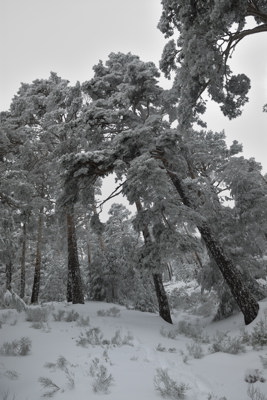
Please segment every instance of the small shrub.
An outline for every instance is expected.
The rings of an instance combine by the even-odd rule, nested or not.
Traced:
[[[60,390],[60,387],[55,384],[50,378],[44,377],[40,377],[39,380],[40,383],[43,388],[47,390],[43,395],[43,397],[52,397],[56,392]]]
[[[6,356],[24,356],[29,354],[31,349],[31,340],[27,337],[23,337],[19,340],[14,340],[11,342],[4,342],[0,349],[0,354]]]
[[[70,372],[69,366],[70,364],[64,356],[59,356],[55,364],[50,362],[45,364],[44,366],[47,368],[59,369],[64,372],[69,388],[71,389],[75,386],[75,382],[74,375],[71,370]]]
[[[47,322],[49,314],[49,312],[48,308],[36,306],[31,306],[33,307],[29,307],[25,310],[26,316],[26,320],[32,322],[37,323],[41,323]]]
[[[132,343],[133,337],[128,331],[128,334],[123,337],[122,338],[121,333],[118,329],[115,333],[114,337],[112,337],[110,343],[116,346],[120,346],[127,345],[132,346]]]
[[[13,396],[8,392],[10,391],[8,391],[0,393],[1,397],[1,400],[15,400],[15,398],[16,398],[14,394]]]
[[[257,369],[255,369],[247,372],[245,376],[245,381],[251,384],[252,384],[258,381],[262,383],[265,382],[265,378],[263,377],[262,372]]]
[[[32,328],[37,329],[43,329],[45,327],[43,323],[44,322],[33,322],[31,325]]]
[[[254,349],[260,349],[265,346],[267,345],[267,320],[265,317],[265,320],[260,320],[255,326],[251,334],[251,345],[252,345]]]
[[[4,374],[8,379],[13,380],[17,380],[19,377],[19,375],[17,371],[13,370],[6,370]]]
[[[78,320],[80,316],[79,313],[78,313],[73,310],[72,310],[70,311],[69,311],[66,315],[64,319],[67,322],[73,322]]]
[[[196,340],[197,341],[203,343],[209,343],[210,341],[209,337],[203,332],[203,328],[198,324],[193,325],[192,323],[184,321],[180,321],[178,324],[178,333],[186,336]]]
[[[169,347],[168,352],[172,353],[176,353],[176,348],[170,348]]]
[[[249,384],[247,392],[248,397],[252,400],[267,400],[267,397],[257,388],[255,388],[253,384]]]
[[[97,313],[98,316],[107,317],[105,316],[114,317],[120,317],[120,309],[119,309],[115,307],[111,307],[110,309],[106,310],[98,310]]]
[[[90,325],[90,321],[89,316],[86,317],[80,316],[77,321],[77,325],[81,327],[86,327]]]
[[[79,345],[85,347],[89,344],[92,345],[101,345],[103,341],[103,335],[101,331],[97,326],[86,331],[85,334],[82,333],[77,341],[77,345]]]
[[[197,342],[192,342],[191,344],[187,344],[186,347],[189,354],[191,356],[196,359],[199,359],[203,357],[204,355],[203,349],[199,343]]]
[[[52,315],[54,319],[56,322],[60,322],[60,321],[64,320],[65,312],[66,311],[61,309],[56,312],[58,313],[53,313]]]
[[[220,398],[211,393],[207,395],[209,396],[208,397],[207,400],[227,400],[227,398],[225,397],[220,397]]]
[[[222,352],[232,354],[236,354],[247,351],[243,343],[242,342],[242,338],[240,337],[230,337],[227,333],[223,332],[217,332],[216,336],[213,337],[214,343],[210,346],[209,350],[213,353],[218,352]]]
[[[267,367],[267,355],[263,356],[260,356],[260,358],[263,368],[266,369]]]
[[[90,374],[94,379],[92,383],[93,391],[97,393],[101,392],[106,394],[109,392],[110,386],[114,383],[114,379],[110,373],[109,375],[107,368],[102,364],[100,364],[100,362],[99,358],[94,358],[92,361],[89,372]]]
[[[186,394],[186,392],[189,388],[189,386],[184,383],[177,384],[169,375],[166,369],[161,369],[161,368],[156,370],[156,375],[154,378],[154,383],[155,389],[159,392],[162,397],[168,397],[172,399],[184,399]]]
[[[163,344],[159,343],[156,348],[156,350],[162,352],[166,352],[166,348],[163,346],[161,345]]]

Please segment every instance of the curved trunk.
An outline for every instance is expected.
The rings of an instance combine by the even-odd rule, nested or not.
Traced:
[[[224,253],[223,249],[211,230],[207,223],[203,222],[197,225],[197,227],[210,254],[212,256],[221,272],[235,300],[244,316],[245,324],[250,324],[257,316],[259,308],[259,305],[246,285],[240,272],[233,263]],[[171,180],[183,203],[189,208],[194,209],[194,206],[186,193],[181,180],[176,173],[170,170],[168,164],[165,160],[162,160],[167,173]]]

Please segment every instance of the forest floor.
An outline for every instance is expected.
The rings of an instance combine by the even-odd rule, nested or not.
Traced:
[[[267,300],[260,302],[260,311],[256,320],[246,328],[241,313],[219,322],[213,322],[211,317],[202,317],[180,310],[173,311],[174,325],[167,324],[156,314],[131,310],[121,306],[99,302],[87,302],[83,305],[73,305],[65,303],[47,303],[41,306],[29,307],[26,311],[18,312],[14,309],[0,309],[0,400],[38,400],[44,398],[53,398],[57,400],[89,399],[124,400],[156,400],[162,398],[196,400],[267,400]]]

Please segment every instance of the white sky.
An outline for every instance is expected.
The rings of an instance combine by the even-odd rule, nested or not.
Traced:
[[[164,44],[164,37],[156,27],[161,13],[160,0],[24,0],[0,0],[0,55],[0,110],[8,110],[12,98],[19,88],[21,82],[30,82],[38,78],[48,78],[50,71],[56,71],[60,77],[70,80],[73,85],[77,80],[81,82],[92,78],[92,67],[101,59],[105,62],[110,52],[132,52],[145,61],[153,61],[158,65]],[[267,173],[267,113],[262,113],[262,107],[267,101],[267,33],[244,39],[234,54],[233,63],[238,73],[244,72],[251,78],[252,86],[250,93],[250,101],[241,117],[230,122],[220,114],[216,106],[210,106],[207,116],[209,128],[220,131],[224,128],[230,144],[235,138],[244,144],[244,156],[253,157],[262,164]]]

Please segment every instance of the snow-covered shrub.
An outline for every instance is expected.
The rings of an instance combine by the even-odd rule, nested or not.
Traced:
[[[166,337],[174,340],[175,339],[176,339],[179,334],[177,327],[176,328],[175,326],[170,329],[163,327],[160,329],[160,334],[164,337]]]
[[[267,345],[267,320],[265,317],[265,320],[261,320],[257,322],[252,331],[250,337],[250,342],[254,349],[259,349]]]
[[[162,352],[166,352],[167,351],[165,347],[160,343],[159,343],[156,348],[157,351]]]
[[[132,346],[132,343],[133,337],[128,331],[128,334],[122,337],[121,334],[121,333],[118,329],[115,333],[115,334],[111,339],[111,344],[115,346],[120,346],[127,345]]]
[[[71,389],[75,386],[75,382],[74,375],[70,369],[70,364],[64,356],[59,356],[55,364],[50,362],[43,365],[47,368],[51,368],[55,370],[58,369],[59,369],[64,372],[64,374],[67,380],[68,387]]]
[[[102,316],[103,317],[107,316],[112,317],[120,317],[120,309],[119,309],[116,307],[111,307],[110,309],[106,310],[98,310],[97,313],[98,316]]]
[[[183,383],[177,384],[177,382],[170,377],[167,370],[165,369],[160,368],[156,370],[156,374],[154,378],[154,383],[155,389],[159,392],[162,397],[167,397],[173,399],[184,399],[186,395],[186,391],[190,388],[187,384]]]
[[[263,356],[260,356],[260,358],[263,368],[266,369],[267,367],[267,355]]]
[[[12,396],[9,391],[4,391],[6,392],[2,392],[0,393],[1,399],[2,400],[14,400],[16,399],[15,395]]]
[[[207,400],[227,400],[227,398],[225,397],[220,397],[220,398],[213,394],[214,393],[209,393],[208,396]]]
[[[245,377],[245,381],[251,384],[252,384],[256,382],[265,382],[265,378],[263,377],[262,372],[257,369],[255,369],[247,371]]]
[[[4,376],[11,380],[17,380],[19,377],[19,373],[17,371],[13,370],[7,370],[4,372]]]
[[[205,334],[202,327],[199,323],[193,324],[189,322],[184,321],[180,321],[178,324],[178,331],[179,333],[196,340],[197,341],[203,343],[209,343],[210,339],[207,334]]]
[[[76,312],[73,310],[72,310],[68,312],[64,318],[65,321],[68,322],[73,322],[78,320],[80,316],[78,312]]]
[[[217,332],[213,339],[213,342],[209,349],[212,353],[218,352],[222,352],[226,353],[235,354],[241,353],[246,351],[246,348],[242,341],[242,337],[232,337],[227,334],[228,333],[222,332]]]
[[[77,325],[81,327],[86,327],[90,325],[90,320],[89,316],[86,317],[80,316],[77,321]]]
[[[52,314],[53,317],[56,322],[60,322],[60,321],[64,320],[65,312],[65,310],[59,309],[57,312]]]
[[[32,346],[31,340],[27,337],[22,337],[22,338],[18,340],[14,340],[11,342],[4,342],[0,349],[0,354],[4,356],[25,356],[29,354],[31,349],[31,344]]]
[[[50,378],[44,377],[40,377],[38,380],[43,388],[47,390],[46,391],[43,395],[43,397],[45,397],[49,398],[56,394],[56,392],[60,390],[60,387],[53,382]]]
[[[103,335],[99,327],[94,327],[90,329],[81,334],[79,338],[76,343],[81,346],[85,347],[90,344],[91,345],[99,345],[103,344]]]
[[[186,347],[189,354],[191,356],[196,359],[199,359],[203,357],[204,355],[203,349],[199,343],[197,342],[192,342],[191,344],[187,344]]]
[[[254,385],[249,383],[247,393],[248,397],[252,400],[267,400],[267,396],[265,396],[258,388],[254,387]]]
[[[25,311],[26,315],[26,321],[28,321],[36,323],[47,322],[49,314],[49,309],[46,307],[34,306],[30,306],[32,307],[28,307]]]
[[[92,387],[94,392],[99,393],[105,393],[105,394],[109,393],[110,386],[114,383],[114,379],[107,369],[103,364],[100,364],[100,362],[99,358],[94,358],[91,363],[89,372],[90,374],[94,379],[92,383]]]

